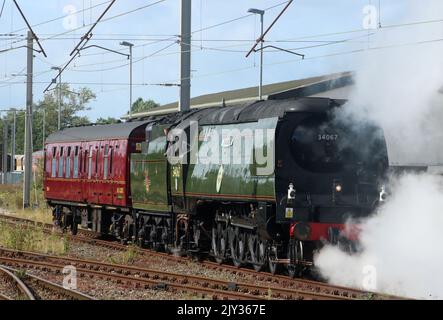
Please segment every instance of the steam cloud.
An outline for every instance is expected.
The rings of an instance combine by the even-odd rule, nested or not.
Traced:
[[[326,246],[315,257],[315,263],[320,273],[332,283],[360,288],[364,288],[369,265],[375,272],[375,291],[417,298],[443,299],[443,231],[443,177],[428,173],[418,174],[407,173],[400,177],[392,178],[390,182],[392,194],[386,203],[372,216],[361,223],[361,238],[362,252],[352,256],[336,247]],[[368,50],[359,62],[360,67],[356,72],[356,87],[348,103],[338,116],[355,126],[361,119],[370,119],[383,126],[387,140],[390,165],[425,165],[434,166],[443,164],[443,93],[443,47],[440,41],[431,43]],[[441,22],[387,30],[374,30],[372,48],[431,40],[441,38],[443,31]],[[443,2],[434,0],[403,2],[407,8],[403,22],[438,19],[437,15],[443,11]]]

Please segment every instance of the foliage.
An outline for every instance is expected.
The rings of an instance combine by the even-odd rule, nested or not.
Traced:
[[[108,256],[108,261],[113,264],[133,265],[135,261],[136,261],[139,255],[138,247],[135,245],[129,245],[127,250],[123,252],[117,253],[118,254]]]
[[[35,103],[33,107],[33,151],[43,150],[43,118],[45,121],[45,139],[51,134],[58,130],[58,87],[53,90],[45,94],[42,100]],[[77,92],[73,92],[68,84],[62,83],[61,126],[63,128],[74,126],[78,126],[90,124],[91,122],[89,118],[81,115],[81,113],[90,110],[89,104],[96,99],[96,95],[88,88],[80,88]],[[25,113],[22,111],[16,111],[16,154],[24,154],[25,121]],[[159,106],[155,101],[139,98],[133,103],[132,110],[133,113],[143,112]],[[0,122],[0,136],[2,136],[4,122],[8,123],[10,133],[13,120],[13,112],[8,112]],[[112,117],[102,118],[97,119],[96,123],[101,124],[109,124],[122,122],[120,120]],[[11,134],[9,134],[9,150],[11,150]]]
[[[45,118],[45,138],[58,130],[58,89],[45,94],[42,100],[34,104],[33,109],[33,151],[42,150],[43,140],[43,118]],[[76,93],[70,90],[69,84],[62,84],[61,124],[61,128],[89,124],[90,120],[84,116],[78,114],[91,109],[87,105],[96,98],[95,94],[88,88],[82,88]],[[25,113],[22,111],[17,111],[16,116],[16,154],[24,154],[25,121]],[[8,112],[5,118],[10,127],[13,122],[13,112]],[[3,120],[0,124],[1,133],[3,131]],[[11,144],[11,139],[9,139],[9,147]]]
[[[46,235],[43,229],[44,228],[31,225],[11,225],[6,223],[0,222],[0,245],[7,248],[15,250],[57,254],[66,254],[66,247],[65,240],[54,234]]]
[[[111,117],[105,118],[101,118],[101,117],[97,119],[96,124],[102,124],[100,125],[109,124],[121,123],[121,120]]]
[[[145,112],[151,109],[160,106],[155,101],[151,100],[143,100],[143,98],[138,98],[133,104],[131,109],[132,113],[138,113]]]
[[[9,210],[16,210],[22,207],[23,201],[23,194],[21,186],[13,185],[0,185],[0,207]]]
[[[12,211],[14,216],[40,222],[47,223],[52,223],[52,212],[46,205],[43,192],[41,188],[32,188],[31,196],[31,203],[38,203],[40,207],[36,208],[31,208],[24,210],[22,209],[23,203],[23,189],[21,185],[0,185],[0,207],[9,211]]]

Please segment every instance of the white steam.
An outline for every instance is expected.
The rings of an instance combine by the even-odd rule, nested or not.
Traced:
[[[350,255],[340,250],[336,247],[328,246],[321,250],[315,261],[319,271],[333,283],[348,286],[416,298],[443,298],[443,256],[441,246],[443,242],[443,187],[441,178],[428,175],[408,175],[400,178],[395,185],[395,192],[390,199],[373,217],[368,219],[361,224],[362,231],[360,240],[364,251],[357,255]],[[375,273],[369,272],[373,266]],[[372,284],[376,285],[372,288],[366,286]],[[375,276],[372,282],[371,276]]]
[[[443,298],[443,229],[443,178],[426,174],[407,174],[391,182],[392,194],[387,203],[362,224],[361,242],[363,250],[360,254],[351,256],[335,247],[327,246],[316,255],[315,262],[321,274],[332,283],[362,288],[367,284],[369,274],[376,272],[375,291],[383,292],[419,298]],[[356,87],[349,102],[339,115],[354,125],[363,119],[370,119],[382,126],[386,134],[390,164],[396,165],[443,165],[443,159],[443,75],[443,47],[441,41],[382,49],[368,50],[359,63],[360,67],[356,74]],[[432,23],[424,25],[377,31],[371,47],[376,48],[443,38],[443,23]],[[443,1],[417,1],[415,6],[410,4],[403,22],[434,19],[443,9]]]

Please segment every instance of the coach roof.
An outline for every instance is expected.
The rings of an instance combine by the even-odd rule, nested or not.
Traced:
[[[46,139],[46,143],[76,142],[83,141],[92,141],[112,139],[128,139],[133,131],[139,127],[146,125],[150,121],[137,121],[133,122],[121,123],[116,124],[84,126],[67,128],[61,131],[52,134]]]

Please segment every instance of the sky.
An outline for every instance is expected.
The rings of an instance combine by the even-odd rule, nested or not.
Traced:
[[[409,5],[419,3],[425,6],[433,0],[295,0],[266,37],[266,43],[306,55],[304,60],[289,53],[268,49],[264,55],[264,83],[267,84],[356,69],[360,50],[370,48],[372,39],[377,33],[390,32],[407,32],[418,25],[402,26],[395,29],[391,26],[405,22],[402,18]],[[259,80],[259,55],[245,56],[260,33],[259,16],[246,13],[249,8],[267,9],[265,15],[266,28],[285,6],[285,0],[192,0],[192,96],[248,87],[257,85]],[[179,48],[177,35],[180,31],[180,0],[117,0],[102,22],[98,24],[88,45],[97,45],[128,54],[128,49],[118,44],[124,40],[134,43],[134,98],[152,99],[161,104],[177,101],[179,93],[178,87],[159,86],[154,84],[177,84],[179,80]],[[17,0],[27,18],[39,37],[48,57],[35,52],[34,71],[34,101],[41,100],[44,90],[56,74],[50,67],[63,65],[70,59],[69,55],[81,38],[107,6],[110,0]],[[122,117],[129,109],[129,62],[126,57],[96,48],[91,48],[82,52],[62,75],[62,81],[69,83],[73,90],[88,86],[98,97],[90,104],[91,110],[83,113],[94,120],[100,117]],[[21,108],[25,105],[26,48],[16,48],[25,45],[26,26],[11,0],[6,0],[0,20],[0,109]],[[412,22],[442,19],[443,13],[427,12],[416,16]],[[379,21],[382,28],[367,29],[367,26],[378,26]],[[367,11],[368,5],[372,5],[373,11]]]

